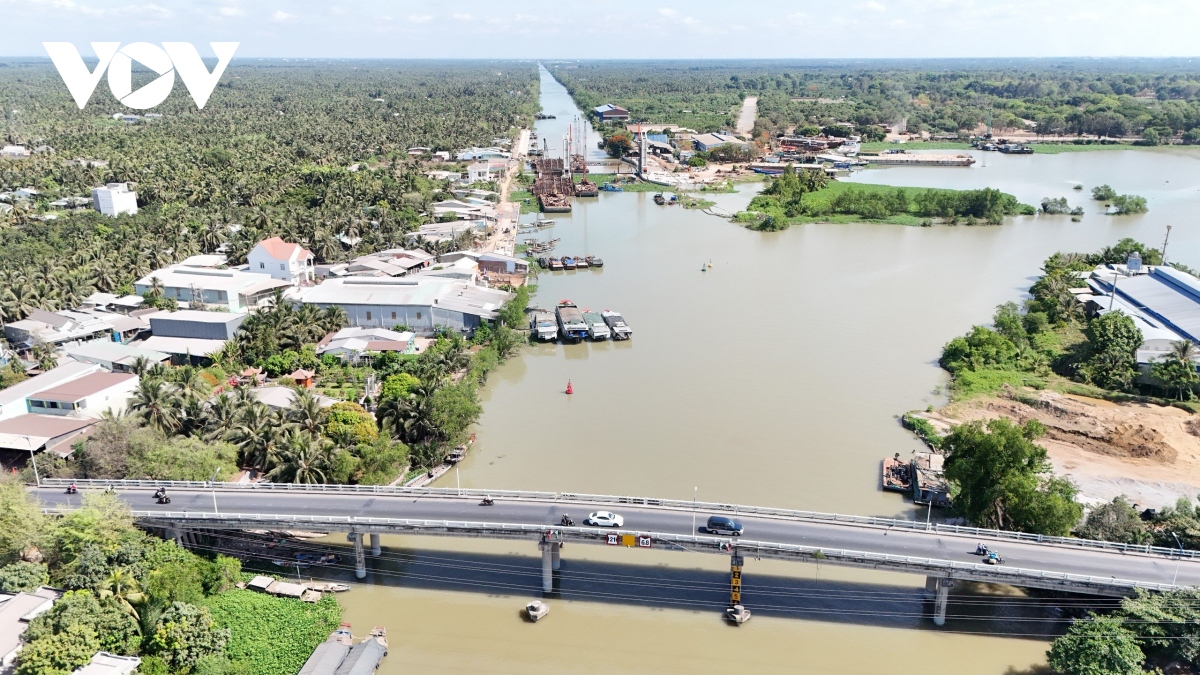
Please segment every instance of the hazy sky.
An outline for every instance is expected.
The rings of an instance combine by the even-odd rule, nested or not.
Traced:
[[[0,55],[44,55],[42,41],[72,41],[90,55],[90,41],[189,41],[209,57],[208,41],[239,41],[238,55],[263,57],[714,58],[1144,56],[1200,56],[1200,2],[1193,0],[691,0],[524,1],[482,0],[407,1],[285,0],[0,0],[5,29],[0,32]]]

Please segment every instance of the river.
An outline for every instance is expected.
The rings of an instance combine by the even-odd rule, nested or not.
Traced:
[[[926,517],[902,498],[878,490],[879,459],[920,446],[895,420],[904,411],[942,403],[945,376],[935,363],[944,342],[988,320],[996,304],[1021,299],[1046,256],[1057,250],[1091,251],[1129,236],[1157,246],[1172,223],[1169,258],[1200,268],[1200,231],[1189,218],[1200,210],[1200,153],[1182,148],[1012,156],[981,153],[974,168],[888,168],[858,172],[851,180],[900,185],[1000,188],[1029,203],[1063,195],[1088,210],[1081,222],[1046,216],[1009,219],[1003,226],[917,228],[875,224],[807,225],[761,234],[696,211],[656,206],[647,193],[611,194],[577,202],[542,238],[561,238],[556,254],[595,254],[606,260],[604,269],[542,274],[534,303],[546,308],[567,297],[586,308],[621,310],[635,332],[630,342],[533,346],[495,371],[483,393],[485,411],[471,456],[438,484],[664,496],[912,518]],[[358,633],[380,622],[388,627],[393,649],[379,672],[521,672],[533,667],[574,673],[777,671],[840,673],[970,670],[977,674],[1026,672],[1043,663],[1048,637],[1065,625],[1057,609],[1008,589],[970,585],[956,590],[947,627],[936,631],[923,615],[922,578],[749,560],[745,572],[746,604],[758,613],[750,624],[733,630],[719,620],[727,560],[665,552],[573,547],[564,550],[563,596],[540,627],[517,618],[524,600],[538,596],[537,552],[532,544],[397,538],[387,539],[389,561],[372,578],[380,585],[357,587],[341,599]],[[1072,186],[1075,181],[1148,197],[1149,214],[1114,218]],[[543,71],[542,107],[559,118],[537,122],[539,136],[559,138],[576,110],[565,90]],[[724,209],[743,208],[758,186],[714,197]]]

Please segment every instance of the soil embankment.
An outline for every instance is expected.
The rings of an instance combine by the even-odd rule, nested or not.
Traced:
[[[1056,472],[1071,479],[1081,490],[1081,501],[1096,503],[1122,495],[1144,507],[1156,508],[1173,502],[1180,497],[1195,498],[1200,491],[1200,418],[1180,409],[1141,403],[1118,403],[1047,391],[1017,394],[1007,391],[996,397],[978,398],[951,404],[933,413],[922,414],[944,434],[951,425],[967,421],[1005,418],[1022,423],[1034,418],[1046,427],[1046,435],[1038,442],[1046,449]]]

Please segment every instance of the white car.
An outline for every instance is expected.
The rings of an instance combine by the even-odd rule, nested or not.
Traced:
[[[612,512],[600,511],[590,513],[585,522],[585,524],[602,527],[622,527],[624,522],[623,517]]]

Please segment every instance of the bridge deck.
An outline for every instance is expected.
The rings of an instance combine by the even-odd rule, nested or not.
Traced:
[[[605,543],[604,532],[596,528],[557,528],[560,517],[568,512],[580,525],[588,510],[612,510],[625,517],[624,532],[655,533],[656,546],[717,553],[728,538],[710,537],[702,530],[709,511],[692,512],[664,506],[561,503],[550,501],[497,499],[493,507],[480,506],[477,497],[430,496],[228,490],[215,492],[219,516],[213,513],[214,491],[172,489],[170,506],[156,505],[150,489],[122,488],[117,492],[143,519],[188,522],[197,527],[291,528],[330,531],[403,531],[464,536],[537,539],[547,530],[561,530],[566,541]],[[1045,588],[1109,594],[1128,593],[1133,587],[1160,588],[1200,585],[1200,560],[1134,552],[1125,552],[919,530],[767,517],[751,515],[737,517],[746,525],[743,546],[747,554],[812,561],[814,550],[821,549],[821,562]],[[47,507],[68,507],[79,504],[80,496],[65,495],[60,487],[45,487],[35,491]],[[1002,553],[1004,566],[986,566],[972,553],[979,540]]]

